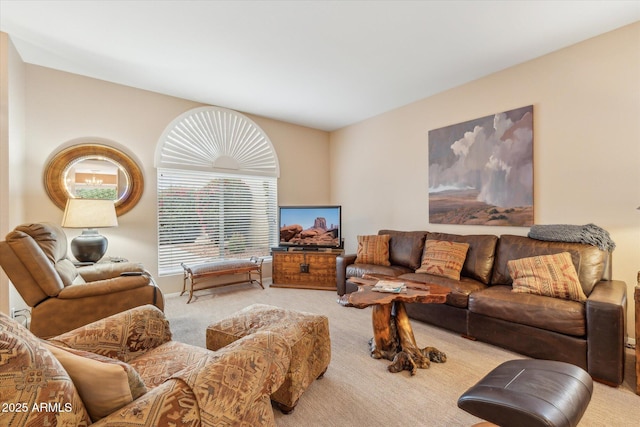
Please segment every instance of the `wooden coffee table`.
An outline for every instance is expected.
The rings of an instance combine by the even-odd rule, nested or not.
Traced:
[[[393,362],[387,369],[391,372],[410,371],[414,376],[418,368],[425,369],[429,367],[431,362],[442,363],[446,362],[446,354],[433,347],[425,347],[421,349],[417,346],[411,325],[404,304],[406,302],[433,303],[444,303],[451,290],[439,285],[403,280],[392,277],[380,275],[364,275],[363,278],[350,278],[349,281],[358,285],[358,291],[341,296],[338,301],[342,305],[349,307],[362,308],[373,306],[372,317],[374,336],[369,342],[372,357],[378,359],[383,358]],[[373,287],[380,280],[395,280],[406,283],[407,288],[406,292],[398,293],[392,293],[372,291]]]

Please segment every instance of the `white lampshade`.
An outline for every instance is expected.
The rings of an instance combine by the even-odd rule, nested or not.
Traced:
[[[108,241],[106,237],[99,234],[95,228],[114,227],[118,225],[114,201],[110,200],[92,199],[68,198],[62,222],[62,227],[69,228],[84,228],[82,234],[72,239],[70,246],[73,254],[78,261],[85,263],[94,263],[99,261],[105,254],[108,246]]]
[[[69,228],[93,228],[114,227],[118,226],[114,200],[68,198],[62,222],[62,227]]]

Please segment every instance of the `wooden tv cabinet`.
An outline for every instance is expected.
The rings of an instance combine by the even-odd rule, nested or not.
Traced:
[[[289,249],[288,251],[276,250],[272,252],[273,263],[272,282],[272,287],[282,287],[312,289],[327,290],[337,290],[336,279],[336,256],[343,254],[342,250],[331,249],[314,251]]]

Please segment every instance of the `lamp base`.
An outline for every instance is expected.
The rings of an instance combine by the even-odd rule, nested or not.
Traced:
[[[97,229],[88,229],[83,230],[82,234],[72,239],[70,246],[72,253],[77,260],[81,262],[98,262],[103,257],[107,250],[108,245],[108,241],[106,237],[98,233]]]

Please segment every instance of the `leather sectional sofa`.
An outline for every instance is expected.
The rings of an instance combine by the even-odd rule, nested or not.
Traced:
[[[452,291],[445,304],[406,304],[407,312],[412,318],[454,331],[465,337],[499,346],[533,358],[555,360],[571,363],[587,370],[594,380],[613,386],[621,385],[624,377],[624,348],[626,337],[626,283],[610,279],[610,256],[608,252],[588,244],[536,240],[528,237],[509,235],[459,235],[421,231],[380,230],[378,235],[389,234],[389,266],[370,264],[356,264],[356,253],[337,257],[337,290],[339,295],[356,291],[358,287],[347,279],[369,273],[392,275],[405,279],[448,286]],[[587,300],[583,302],[525,293],[512,292],[512,281],[507,266],[507,261],[535,256],[556,254],[562,252],[569,252]],[[414,271],[420,267],[426,239],[467,243],[469,247],[459,280]]]

